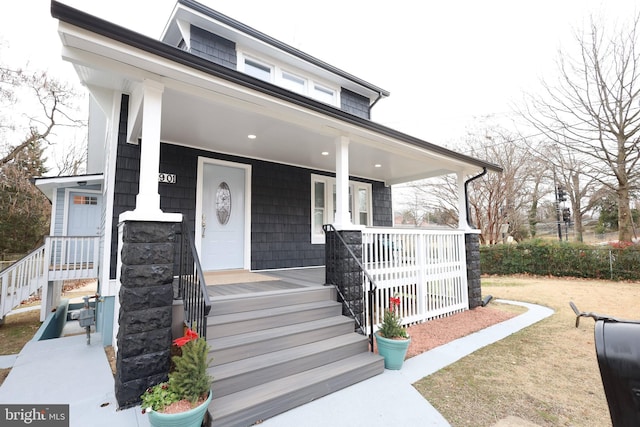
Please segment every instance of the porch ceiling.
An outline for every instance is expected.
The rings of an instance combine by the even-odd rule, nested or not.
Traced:
[[[196,96],[169,89],[163,95],[161,140],[207,150],[327,171],[335,171],[336,138],[342,134],[348,135],[351,141],[349,147],[349,169],[351,175],[381,181],[392,184],[461,170],[461,166],[442,157],[431,155],[414,147],[398,143],[387,138],[337,123],[328,119],[284,106],[238,103],[239,98]],[[249,134],[256,135],[255,139],[248,139]]]

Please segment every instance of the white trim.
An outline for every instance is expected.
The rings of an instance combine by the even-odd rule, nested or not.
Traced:
[[[104,136],[104,146],[106,154],[105,161],[104,179],[102,188],[103,194],[102,230],[101,255],[99,277],[99,290],[102,296],[116,296],[115,300],[118,301],[119,281],[110,279],[110,274],[112,238],[112,232],[114,200],[115,175],[116,169],[119,121],[118,119],[121,107],[121,94],[113,91],[111,99],[111,109],[110,116],[106,117],[107,121],[106,132]],[[114,332],[112,339],[115,348],[117,328],[118,330],[118,319],[114,312],[113,328]],[[120,270],[119,259],[116,256],[116,270]]]
[[[350,211],[351,207],[349,203],[349,149],[350,139],[345,136],[338,136],[335,141],[336,185],[336,199],[334,225],[339,229],[352,226],[353,222]]]
[[[251,186],[252,166],[248,164],[232,162],[199,156],[198,159],[195,220],[195,237],[194,242],[198,253],[201,258],[202,254],[202,217],[203,195],[203,169],[206,164],[225,166],[238,169],[243,169],[245,174],[244,179],[245,183],[244,194],[245,201],[244,235],[243,269],[249,270],[251,265]]]
[[[319,78],[308,72],[290,65],[270,58],[265,59],[263,54],[255,53],[239,47],[237,49],[237,70],[245,74],[252,75],[245,71],[245,60],[249,60],[266,67],[270,68],[270,79],[266,81],[291,91],[338,108],[340,108],[340,87],[333,83]],[[284,73],[289,74],[304,80],[304,91],[302,92],[292,89],[284,83]],[[332,101],[328,103],[322,98],[314,95],[316,86],[333,93]]]
[[[51,183],[60,186],[67,184],[71,184],[76,183],[79,181],[86,181],[89,183],[86,185],[92,185],[101,182],[103,178],[102,172],[97,174],[81,175],[68,176],[54,177],[39,177],[35,178],[35,185],[38,186]]]
[[[164,90],[164,85],[151,79],[145,79],[142,86],[142,120],[141,129],[144,140],[140,150],[139,172],[138,185],[139,189],[136,198],[136,204],[133,212],[124,212],[120,217],[120,221],[127,220],[137,220],[162,221],[161,217],[165,217],[167,221],[172,221],[165,216],[160,208],[160,198],[158,188],[158,178],[160,155],[160,139],[162,115],[162,98]],[[128,132],[136,124],[128,123]]]
[[[345,230],[361,230],[368,226],[372,226],[373,220],[373,206],[372,199],[373,197],[372,184],[359,181],[349,180],[349,187],[350,201],[349,206],[352,223],[347,227],[336,227],[336,229]],[[310,190],[311,208],[311,244],[325,244],[324,233],[318,234],[314,234],[315,190],[315,183],[322,182],[325,187],[325,202],[323,224],[334,222],[334,213],[335,207],[333,201],[333,188],[336,184],[336,179],[332,176],[315,174],[311,173],[311,185]],[[357,216],[357,189],[366,189],[368,197],[367,210],[367,224],[359,224],[359,215]]]
[[[56,217],[57,199],[57,193],[59,189],[54,187],[53,191],[53,195],[51,201],[52,204],[51,209],[50,227],[49,234],[51,236],[53,236],[55,232]],[[64,229],[64,224],[63,227]]]
[[[273,83],[275,78],[276,68],[274,65],[250,54],[246,54],[238,49],[237,54],[237,66],[239,71],[245,74],[250,75],[261,80]],[[248,60],[269,69],[269,80],[261,79],[261,78],[247,72],[246,69],[246,61]]]

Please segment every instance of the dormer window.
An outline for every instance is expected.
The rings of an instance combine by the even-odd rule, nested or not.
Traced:
[[[306,92],[306,79],[285,71],[282,71],[282,85],[286,88],[298,93],[305,94]]]
[[[272,81],[272,67],[266,64],[250,58],[245,57],[243,62],[244,66],[244,72],[254,77],[270,82]]]
[[[299,70],[292,70],[288,66],[274,62],[273,65],[263,60],[257,58],[252,54],[246,54],[242,51],[238,51],[238,69],[247,74],[265,81],[272,83],[289,90],[336,107],[340,105],[339,95],[339,90],[326,82],[320,82],[313,76],[307,75]]]
[[[311,91],[311,96],[316,99],[323,102],[330,104],[335,105],[336,101],[336,91],[332,89],[323,86],[316,83],[314,83],[312,93]]]

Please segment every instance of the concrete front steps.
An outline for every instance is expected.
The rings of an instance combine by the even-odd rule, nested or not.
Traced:
[[[369,351],[367,338],[354,332],[354,321],[341,315],[341,305],[336,302],[336,292],[333,287],[325,286],[214,298],[208,324],[207,337],[212,350],[213,399],[209,407],[214,427],[248,426],[356,383],[382,373],[384,369],[383,359]]]

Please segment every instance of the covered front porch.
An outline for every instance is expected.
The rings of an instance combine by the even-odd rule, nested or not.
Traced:
[[[383,369],[380,357],[375,354],[368,336],[382,319],[366,316],[366,325],[360,325],[353,319],[352,300],[345,301],[339,284],[327,277],[326,267],[316,267],[259,271],[237,270],[202,272],[202,286],[194,286],[198,281],[197,272],[184,280],[184,310],[186,323],[199,328],[211,346],[214,398],[209,409],[216,425],[249,425],[381,373]],[[355,261],[365,269],[348,276],[357,281],[348,285],[361,289],[359,307],[367,306],[366,302],[372,300],[371,313],[379,314],[388,305],[388,296],[401,293],[407,296],[408,303],[402,307],[406,324],[443,316],[468,308],[464,234],[454,230],[398,230],[382,228],[362,229],[362,242]],[[191,294],[199,289],[206,291],[206,297],[200,300]],[[376,277],[373,293],[367,293],[370,277]],[[209,313],[204,317],[192,317],[191,313]],[[333,270],[337,261],[328,258]]]

